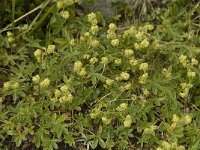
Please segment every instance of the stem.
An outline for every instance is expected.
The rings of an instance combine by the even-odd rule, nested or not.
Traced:
[[[12,0],[12,21],[13,33],[14,31],[14,27],[15,13],[15,0]]]

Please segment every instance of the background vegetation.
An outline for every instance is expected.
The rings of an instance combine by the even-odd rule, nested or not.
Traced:
[[[42,149],[46,150],[61,149],[130,149],[184,150],[185,149],[196,150],[200,149],[200,69],[199,61],[200,45],[200,2],[196,0],[173,0],[151,1],[144,0],[110,1],[103,3],[99,0],[82,1],[78,0],[31,0],[25,1],[21,0],[1,1],[0,10],[0,149]]]

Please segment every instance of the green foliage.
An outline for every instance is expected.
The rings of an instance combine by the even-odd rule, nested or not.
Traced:
[[[35,2],[38,6],[32,13],[23,15],[23,20],[31,14],[31,21],[25,23],[19,18],[23,13],[12,14],[12,6],[4,9],[10,13],[10,18],[5,18],[6,25],[1,26],[0,35],[0,137],[0,148],[7,149],[18,148],[22,150],[27,143],[32,147],[41,148],[45,150],[59,149],[60,143],[73,147],[84,147],[88,149],[95,149],[99,147],[106,149],[132,149],[136,148],[145,149],[170,150],[172,149],[179,150],[187,149],[196,150],[200,149],[200,115],[199,90],[200,84],[199,59],[200,48],[199,29],[199,3],[192,1],[188,3],[184,0],[171,2],[163,2],[166,7],[161,9],[159,13],[155,10],[145,18],[149,22],[133,24],[125,22],[118,27],[115,23],[121,19],[129,19],[133,16],[131,7],[122,3],[118,3],[114,6],[124,12],[125,16],[113,16],[112,23],[106,23],[101,12],[85,14],[80,12],[79,7],[82,2],[77,0],[61,1],[53,1],[47,0],[41,3]],[[16,2],[14,7],[23,7]],[[12,24],[11,17],[16,24]],[[8,145],[11,141],[15,145]]]

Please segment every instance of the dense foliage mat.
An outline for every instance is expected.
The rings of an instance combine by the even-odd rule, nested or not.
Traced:
[[[88,12],[89,9],[84,9],[80,0],[47,0],[43,2],[36,1],[21,12],[15,11],[17,7],[22,8],[27,4],[6,1],[1,4],[6,7],[0,11],[1,15],[8,14],[2,21],[0,32],[0,149],[23,149],[30,148],[49,150],[60,149],[59,144],[79,149],[94,149],[98,147],[105,149],[137,149],[178,150],[188,149],[193,150],[200,150],[200,67],[199,63],[200,57],[200,38],[199,34],[200,12],[200,3],[196,1],[181,0],[177,1],[166,1],[152,5],[150,13],[145,16],[137,18],[132,12],[142,12],[145,6],[136,1],[132,7],[124,3],[113,3],[113,10],[117,13],[105,21],[105,14],[98,12]],[[121,8],[119,12],[114,9]]]

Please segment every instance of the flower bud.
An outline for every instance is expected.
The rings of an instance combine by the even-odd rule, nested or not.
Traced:
[[[47,54],[49,54],[53,53],[55,49],[55,45],[48,45],[47,51],[46,49]]]
[[[102,117],[102,121],[105,125],[109,125],[111,123],[111,119],[109,119],[106,117]]]
[[[114,46],[118,46],[119,44],[119,39],[114,39],[111,41],[111,45]]]
[[[110,79],[106,79],[106,84],[110,86],[111,85],[113,84],[114,80]]]
[[[192,119],[189,115],[187,115],[183,117],[183,121],[186,125],[191,123]]]
[[[68,11],[61,11],[60,14],[64,19],[68,19],[70,15]]]
[[[41,76],[37,75],[33,77],[32,76],[32,81],[35,83],[39,83],[40,81],[40,77]]]
[[[125,53],[124,51],[126,57],[129,57],[133,55],[134,53],[135,52],[131,49],[125,49]]]
[[[34,56],[39,59],[41,57],[42,53],[43,52],[39,49],[38,49],[34,52]]]
[[[49,86],[50,84],[50,80],[47,78],[43,80],[40,84],[41,87],[44,88]]]
[[[132,120],[131,116],[129,115],[127,115],[124,121],[124,127],[128,127],[127,128],[131,126]]]

